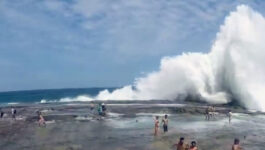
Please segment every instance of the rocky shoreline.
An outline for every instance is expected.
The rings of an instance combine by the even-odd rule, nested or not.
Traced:
[[[250,149],[254,146],[250,143],[255,143],[254,150],[265,145],[261,140],[264,140],[265,126],[264,128],[265,119],[264,114],[259,112],[249,111],[239,108],[228,107],[220,105],[215,107],[217,113],[216,117],[209,121],[205,121],[205,109],[208,105],[193,103],[178,104],[172,103],[143,103],[137,102],[133,103],[115,102],[117,103],[110,102],[106,103],[108,115],[105,117],[99,117],[96,110],[91,108],[91,102],[80,102],[76,103],[58,103],[36,104],[21,104],[12,106],[17,109],[17,116],[16,120],[12,120],[10,114],[11,106],[8,106],[2,107],[2,111],[7,112],[5,116],[0,121],[0,139],[0,147],[6,150],[35,149],[63,150],[108,149],[122,149],[126,150],[133,149],[158,149],[175,149],[170,146],[181,136],[185,136],[189,140],[197,140],[200,149],[211,149],[222,150],[230,147],[233,138],[238,137],[244,140],[244,146]],[[170,125],[168,134],[162,134],[157,137],[153,138],[153,117],[157,115],[161,117],[165,114],[169,114]],[[38,127],[37,120],[38,122],[37,111],[41,111],[47,122],[47,128],[42,128]],[[232,124],[229,126],[226,114],[230,109],[235,115],[232,120]],[[93,102],[95,106],[98,103]],[[215,148],[212,147],[215,142]]]

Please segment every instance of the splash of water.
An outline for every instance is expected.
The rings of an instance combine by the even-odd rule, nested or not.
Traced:
[[[97,96],[91,99],[108,100],[151,100],[155,99],[178,100],[184,100],[189,96],[211,103],[225,103],[229,102],[233,99],[237,99],[239,103],[247,108],[265,111],[265,45],[264,41],[265,37],[265,21],[264,17],[247,6],[241,5],[225,19],[224,25],[222,25],[214,43],[209,53],[184,53],[178,56],[162,58],[159,70],[148,74],[147,76],[136,79],[134,85],[129,85],[111,92],[107,90],[101,91]]]

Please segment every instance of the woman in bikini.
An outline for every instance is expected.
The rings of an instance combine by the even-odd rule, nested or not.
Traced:
[[[159,126],[159,117],[157,115],[155,121],[154,135],[155,136],[159,135],[158,134]]]

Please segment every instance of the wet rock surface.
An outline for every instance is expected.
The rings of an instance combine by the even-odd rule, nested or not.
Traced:
[[[264,148],[265,144],[265,115],[257,112],[252,112],[238,108],[230,108],[223,106],[216,106],[217,115],[209,121],[206,121],[204,115],[206,106],[202,104],[169,104],[113,103],[107,103],[108,112],[107,116],[101,117],[97,115],[96,104],[94,109],[91,108],[91,103],[54,103],[52,104],[23,104],[14,106],[17,110],[16,120],[11,119],[10,111],[11,107],[7,106],[2,108],[6,115],[0,121],[0,148],[6,150],[20,150],[22,149],[33,150],[108,150],[112,149],[123,150],[137,149],[152,150],[168,150],[175,149],[172,145],[176,143],[180,137],[185,137],[186,142],[190,143],[191,140],[196,140],[200,149],[207,150],[219,150],[230,149],[234,138],[239,138],[244,149],[253,150],[260,150]],[[169,114],[169,132],[164,134],[161,127],[159,136],[153,137],[154,117],[158,115],[161,121],[164,114]],[[41,111],[47,123],[47,127],[39,127],[38,122],[37,111]],[[233,113],[232,122],[230,125],[226,114],[231,109]]]

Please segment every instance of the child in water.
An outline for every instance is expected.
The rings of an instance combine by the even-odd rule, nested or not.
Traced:
[[[159,135],[158,134],[159,126],[159,116],[156,116],[155,122],[154,135],[155,136]]]

